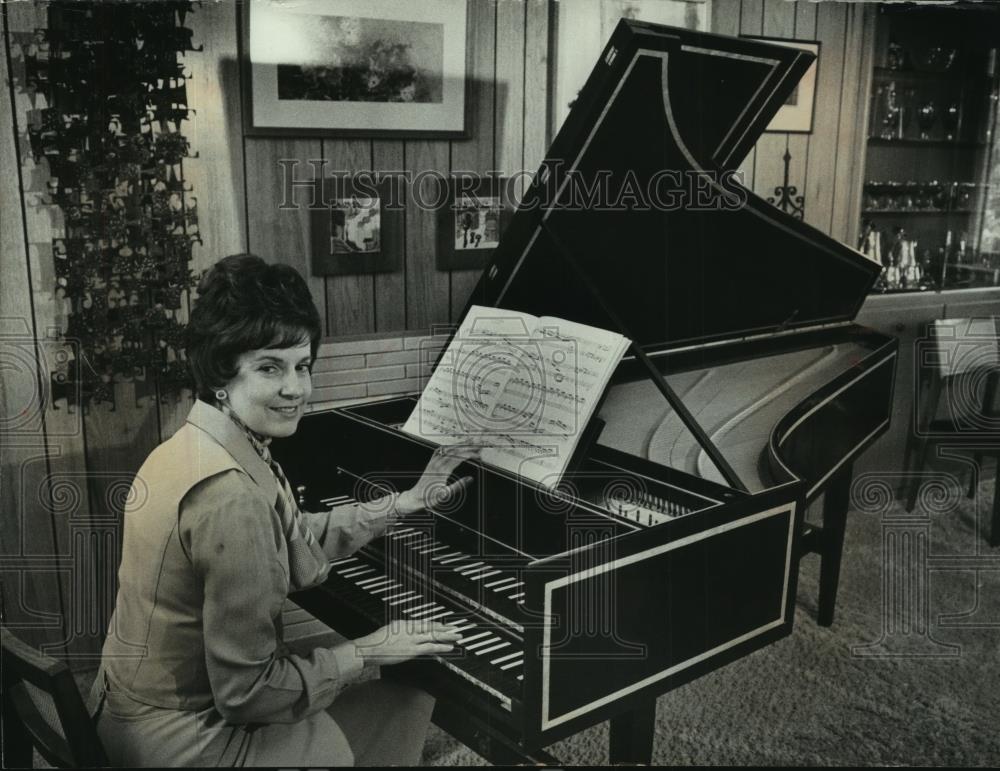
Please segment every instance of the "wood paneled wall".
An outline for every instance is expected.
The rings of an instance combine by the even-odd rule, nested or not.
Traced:
[[[326,321],[326,333],[333,336],[429,329],[431,325],[457,320],[478,278],[479,271],[440,271],[435,266],[437,215],[412,204],[415,196],[403,189],[407,203],[404,233],[384,233],[384,238],[401,240],[404,268],[398,273],[319,278],[310,276],[310,241],[306,191],[298,190],[296,211],[278,209],[285,194],[279,161],[295,162],[296,179],[312,178],[318,159],[326,173],[362,171],[418,173],[431,170],[445,174],[455,171],[511,173],[537,167],[546,148],[545,125],[547,82],[548,3],[544,0],[476,0],[469,4],[470,137],[463,140],[352,140],[307,138],[286,140],[242,135],[239,103],[228,104],[216,125],[224,128],[231,147],[243,147],[244,159],[226,159],[220,154],[207,159],[223,174],[236,167],[234,188],[239,199],[242,184],[246,235],[233,233],[226,246],[239,244],[264,257],[292,264],[306,275]],[[213,21],[213,33],[220,49],[205,63],[207,71],[217,70],[225,93],[236,93],[232,54],[235,49],[236,21],[232,6],[203,9],[204,15],[229,17]],[[208,250],[213,258],[229,252]]]
[[[141,383],[120,385],[115,406],[99,405],[84,411],[49,399],[48,374],[67,349],[56,332],[66,325],[62,301],[55,296],[51,239],[60,233],[60,213],[43,199],[48,170],[31,159],[25,133],[29,112],[46,105],[25,91],[22,52],[36,28],[46,27],[45,6],[35,2],[2,3],[0,126],[0,569],[6,618],[24,638],[65,650],[85,667],[99,650],[114,595],[121,510],[135,471],[152,448],[176,430],[190,407],[190,397],[161,400]],[[196,112],[183,128],[198,156],[184,161],[184,173],[197,198],[202,245],[195,250],[194,270],[201,271],[223,255],[246,251],[296,266],[308,279],[331,338],[425,330],[433,324],[456,321],[478,276],[478,271],[438,271],[435,266],[436,217],[409,205],[403,233],[384,234],[400,241],[404,257],[400,273],[326,278],[310,277],[307,209],[279,209],[284,194],[280,161],[298,161],[298,178],[308,178],[317,159],[329,170],[512,172],[537,168],[547,146],[550,0],[470,0],[471,136],[463,141],[351,140],[249,137],[243,132],[237,11],[233,0],[202,3],[187,19],[202,50],[186,54],[189,103]],[[748,185],[766,197],[781,180],[781,157],[786,147],[792,152],[792,180],[806,196],[806,220],[851,243],[860,188],[861,125],[872,19],[866,10],[852,4],[745,0],[714,0],[712,25],[718,32],[818,39],[822,42],[815,130],[811,135],[767,135],[744,163]],[[422,370],[415,340],[396,336],[391,342],[332,342],[324,345],[323,399],[361,397],[411,387]]]
[[[86,665],[100,649],[114,595],[121,513],[131,480],[145,456],[181,424],[191,404],[190,396],[161,400],[142,383],[120,385],[114,407],[99,405],[84,411],[49,399],[48,374],[68,349],[58,339],[58,330],[65,327],[64,303],[55,295],[51,240],[60,233],[60,211],[44,202],[47,167],[32,160],[25,130],[32,111],[46,106],[43,97],[26,92],[22,55],[36,28],[46,28],[45,5],[34,2],[3,3],[0,112],[0,476],[0,565],[5,615],[16,631],[30,641],[59,649]],[[248,251],[297,267],[307,278],[331,338],[425,329],[455,320],[478,278],[478,271],[438,271],[435,265],[436,217],[408,205],[404,233],[386,234],[402,243],[404,268],[400,273],[320,278],[310,276],[310,235],[307,208],[279,209],[284,194],[281,161],[298,161],[297,178],[310,178],[314,159],[330,170],[514,172],[537,167],[546,148],[547,78],[549,4],[547,0],[472,0],[469,15],[470,138],[451,141],[360,140],[252,137],[244,133],[238,60],[240,25],[235,1],[200,4],[187,19],[200,50],[186,54],[189,105],[196,111],[183,128],[197,157],[185,160],[184,173],[197,199],[202,246],[195,248],[193,269],[198,273],[226,254]],[[373,393],[415,383],[416,358],[394,385],[380,381],[353,387]]]
[[[873,3],[817,2],[778,0],[713,0],[712,29],[717,33],[819,41],[820,45],[813,130],[811,134],[765,133],[741,165],[746,186],[763,198],[775,197],[775,188],[783,184],[784,152],[790,152],[789,181],[805,199],[805,221],[852,247],[856,241],[863,170],[866,118],[874,38],[875,8]]]

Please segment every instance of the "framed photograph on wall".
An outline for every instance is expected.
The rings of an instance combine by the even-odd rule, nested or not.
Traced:
[[[387,0],[256,0],[242,4],[245,132],[252,135],[300,135],[456,138],[466,136],[467,76],[467,0],[426,0],[416,3]]]
[[[316,205],[311,211],[312,275],[323,276],[394,272],[400,268],[400,250],[399,245],[404,210],[398,205],[394,207],[386,205],[395,200],[387,186],[393,183],[391,179],[376,179],[369,174],[356,177],[340,176],[324,178],[317,192]]]
[[[809,68],[766,128],[764,132],[793,133],[812,133],[820,46],[820,41],[805,41],[755,36],[742,36],[754,39],[801,49],[815,54],[816,59]]]
[[[706,32],[711,30],[711,0],[564,0],[553,4],[554,45],[555,51],[550,54],[553,66],[552,87],[551,134],[555,136],[591,71],[602,50],[621,18],[625,18],[686,28]]]
[[[448,204],[439,208],[437,226],[438,244],[436,265],[439,270],[481,269],[487,266],[505,228],[514,207],[508,189],[508,179],[503,177],[469,178],[453,177],[445,182],[447,190],[440,200],[446,200]]]

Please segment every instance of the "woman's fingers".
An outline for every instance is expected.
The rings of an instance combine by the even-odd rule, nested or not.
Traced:
[[[424,655],[436,653],[446,653],[452,651],[461,634],[454,626],[441,622],[423,622],[414,626],[411,631],[411,638],[417,650],[416,655]]]
[[[432,457],[439,461],[443,465],[456,466],[462,462],[473,459],[477,459],[481,457],[482,448],[479,444],[469,445],[456,444],[456,445],[441,446],[437,449]]]
[[[450,648],[459,638],[460,634],[453,632],[434,631],[426,636],[422,636],[423,644],[432,646],[439,645],[443,645]]]
[[[462,634],[455,628],[445,624],[439,624],[431,631],[432,639],[442,641],[450,641],[457,640]]]
[[[473,480],[472,476],[467,476],[445,486],[436,488],[434,492],[435,497],[434,504],[440,504],[450,500],[455,496],[460,494],[472,484]]]
[[[454,482],[446,486],[447,493],[447,497],[449,500],[457,496],[461,496],[464,491],[472,485],[474,479],[470,476],[465,476]]]
[[[446,653],[451,652],[454,648],[453,644],[431,643],[427,643],[421,646],[420,654],[425,655],[435,653]]]
[[[460,636],[458,630],[450,624],[438,621],[400,620],[392,622],[368,636],[355,641],[359,652],[366,658],[378,661],[384,665],[405,661],[417,656],[451,652]]]
[[[425,620],[402,620],[398,622],[400,628],[414,635],[451,634],[459,634],[453,625],[445,622]]]
[[[481,441],[451,445],[449,455],[460,457],[475,457],[481,454],[482,448]]]
[[[453,634],[458,635],[459,633],[454,626],[444,622],[428,621],[423,623],[415,630],[419,633],[433,635],[449,635]]]

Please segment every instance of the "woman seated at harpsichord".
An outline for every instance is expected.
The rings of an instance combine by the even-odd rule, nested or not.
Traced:
[[[289,593],[324,581],[332,561],[350,554],[381,533],[392,518],[420,510],[431,491],[450,496],[465,479],[442,488],[441,484],[463,460],[477,455],[477,449],[438,450],[414,488],[373,501],[315,513],[300,511],[282,470],[269,453],[269,440],[294,434],[311,391],[311,369],[320,336],[320,319],[304,280],[293,268],[243,254],[222,259],[203,277],[189,323],[187,352],[199,394],[183,428],[152,452],[137,474],[126,515],[119,591],[93,696],[99,732],[112,762],[124,766],[225,765],[305,766],[417,764],[434,700],[418,689],[382,679],[369,679],[351,686],[369,663],[394,664],[418,655],[450,651],[459,634],[441,622],[393,623],[363,638],[315,648],[303,655],[290,652],[283,639],[280,612]]]

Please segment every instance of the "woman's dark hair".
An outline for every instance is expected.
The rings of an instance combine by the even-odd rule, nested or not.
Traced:
[[[237,360],[241,354],[257,349],[294,347],[308,340],[315,359],[321,334],[320,318],[304,279],[292,266],[269,263],[252,254],[240,254],[222,258],[203,275],[198,287],[198,293],[186,331],[186,353],[196,384],[198,399],[213,401],[215,391],[229,382],[237,373]]]

